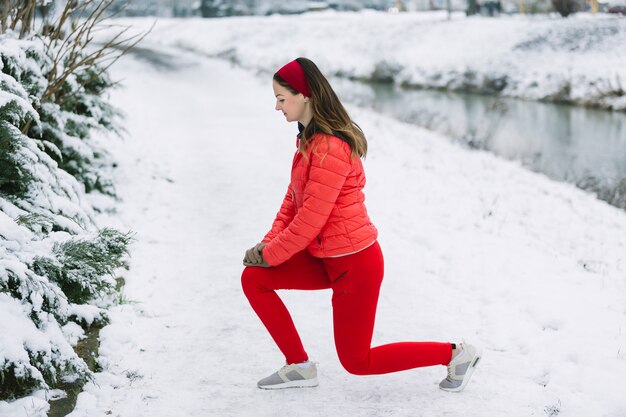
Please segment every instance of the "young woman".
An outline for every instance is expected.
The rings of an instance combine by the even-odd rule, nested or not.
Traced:
[[[313,62],[305,58],[298,58],[282,67],[272,78],[277,110],[282,111],[288,122],[299,122],[298,147],[293,160],[290,183],[281,206],[270,230],[259,244],[245,252],[242,280],[243,290],[253,308],[286,358],[286,366],[258,382],[258,387],[268,389],[318,386],[316,365],[309,360],[289,313],[275,291],[281,289],[318,290],[331,288],[335,344],[340,362],[348,372],[358,375],[381,374],[434,365],[448,366],[448,376],[440,382],[440,388],[449,391],[460,391],[466,386],[481,354],[473,345],[432,342],[399,342],[371,348],[371,344],[377,304],[384,269],[382,252],[377,240],[377,231],[368,216],[364,203],[365,177],[361,160],[367,153],[367,142],[361,129],[352,121],[327,80]]]

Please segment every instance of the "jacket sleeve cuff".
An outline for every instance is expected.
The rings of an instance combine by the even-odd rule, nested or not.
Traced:
[[[281,263],[278,260],[274,258],[271,251],[266,251],[267,246],[263,248],[262,253],[263,260],[270,266],[276,266]]]

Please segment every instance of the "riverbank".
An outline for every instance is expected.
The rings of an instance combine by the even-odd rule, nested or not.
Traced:
[[[551,15],[505,16],[494,18],[456,14],[449,21],[445,12],[391,13],[365,11],[352,13],[322,12],[295,16],[239,17],[216,19],[159,19],[149,39],[156,45],[173,46],[212,57],[225,58],[251,70],[272,73],[283,63],[298,56],[306,56],[312,59],[330,75],[369,81],[383,81],[411,87],[482,93],[533,100],[575,104],[622,111],[626,111],[626,27],[626,19],[606,14],[578,14],[567,19]],[[133,25],[143,31],[153,23],[154,19],[123,19],[120,23]]]
[[[266,392],[256,389],[255,381],[279,368],[283,359],[248,305],[239,286],[242,252],[261,238],[275,214],[287,183],[295,130],[274,108],[270,86],[249,73],[222,61],[206,60],[185,53],[162,58],[173,66],[156,66],[126,56],[112,71],[127,87],[114,93],[111,100],[127,113],[128,141],[114,152],[120,159],[120,208],[107,222],[128,225],[138,234],[124,295],[129,301],[111,311],[112,324],[101,331],[101,371],[82,394],[71,417],[117,415],[124,417],[187,415],[271,415],[414,416],[416,412],[430,416],[460,415],[489,417],[557,414],[579,417],[624,414],[620,377],[626,370],[625,252],[626,214],[570,186],[556,183],[486,153],[465,151],[433,133],[361,109],[349,109],[368,135],[371,151],[364,165],[369,176],[366,191],[369,212],[378,229],[387,262],[373,343],[377,344],[402,340],[468,340],[485,347],[485,359],[465,393],[453,396],[436,388],[446,369],[437,367],[375,377],[352,377],[341,368],[333,348],[329,292],[282,292],[312,357],[321,364],[321,387],[303,391]]]

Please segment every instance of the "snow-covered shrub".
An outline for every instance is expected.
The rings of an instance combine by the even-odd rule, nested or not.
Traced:
[[[105,70],[95,63],[67,68],[64,63],[72,64],[72,59],[57,61],[58,53],[65,43],[53,44],[40,35],[21,40],[15,32],[8,31],[0,36],[0,400],[15,398],[40,388],[52,388],[63,382],[83,380],[89,377],[90,370],[72,348],[91,326],[100,326],[108,322],[104,308],[87,303],[94,300],[104,307],[103,297],[115,289],[114,270],[124,266],[130,235],[110,229],[98,230],[92,209],[85,198],[85,192],[95,190],[113,194],[112,182],[100,172],[113,163],[104,150],[89,139],[93,129],[120,130],[116,125],[117,112],[107,104],[103,95],[111,85]],[[72,57],[80,61],[88,52],[83,50]]]
[[[36,273],[47,277],[60,286],[70,302],[79,303],[85,303],[104,291],[112,291],[115,287],[113,273],[116,268],[127,266],[124,257],[131,238],[129,234],[123,234],[113,229],[102,229],[96,238],[91,240],[79,239],[56,243],[53,248],[53,257],[35,257],[33,264],[33,268]]]
[[[72,325],[71,321],[82,324],[83,320],[77,316],[86,316],[90,324],[105,323],[107,319],[103,310],[93,306],[85,306],[90,310],[80,315],[80,306],[72,305],[59,286],[43,275],[36,274],[31,264],[35,256],[49,253],[55,242],[70,239],[71,235],[66,232],[50,232],[48,221],[43,221],[43,227],[34,226],[40,223],[35,217],[26,215],[24,211],[0,197],[0,317],[0,399],[12,398],[23,395],[35,388],[55,387],[62,380],[86,379],[89,374],[87,367],[74,351],[65,334],[65,328]],[[15,218],[29,220],[28,226]],[[48,235],[41,240],[42,232]]]
[[[39,104],[39,97],[32,93],[43,91],[38,87],[47,84],[42,73],[35,70],[39,64],[31,52],[39,47],[37,41],[27,42],[18,40],[9,35],[4,35],[0,40],[0,48],[2,87],[0,106],[0,148],[2,152],[0,158],[0,196],[5,198],[29,214],[38,214],[51,219],[54,230],[64,230],[75,234],[94,227],[92,210],[81,197],[84,192],[82,188],[71,175],[60,169],[57,164],[45,151],[57,152],[56,146],[48,141],[27,136],[22,131],[26,125],[40,126],[40,118],[33,105]]]
[[[39,136],[55,147],[46,147],[47,153],[58,163],[59,167],[73,176],[85,186],[86,193],[95,190],[114,196],[113,180],[105,174],[113,163],[107,151],[90,139],[90,132],[97,128],[119,133],[120,129],[114,121],[120,114],[101,96],[113,85],[105,72],[100,72],[98,68],[88,68],[77,74],[72,74],[57,93],[53,101],[44,102],[39,109],[41,120],[40,126],[34,126],[29,136]]]
[[[12,111],[9,107],[14,107],[15,103],[10,104],[0,108],[0,138],[0,193],[21,196],[25,194],[28,188],[28,184],[32,181],[32,176],[28,170],[20,169],[23,160],[20,151],[25,147],[22,141],[22,135],[17,129],[5,120],[5,110]]]
[[[26,128],[28,137],[40,139],[43,150],[63,169],[84,185],[87,192],[94,190],[113,195],[114,191],[112,180],[104,175],[103,166],[111,166],[113,162],[107,152],[97,144],[90,140],[90,132],[95,129],[105,129],[119,134],[120,129],[114,121],[120,114],[110,106],[102,96],[112,84],[107,74],[97,66],[80,69],[78,73],[69,75],[55,92],[46,96],[49,73],[59,71],[59,67],[54,67],[50,58],[45,53],[42,42],[34,42],[22,51],[5,51],[2,55],[4,78],[3,86],[15,95],[32,102],[33,107],[29,109],[34,116],[32,121],[26,121],[22,124],[25,103],[14,102],[10,105],[5,106],[4,111],[13,121],[13,126]],[[1,120],[7,120],[4,113]],[[19,62],[26,64],[20,67]]]
[[[16,78],[16,74],[21,70],[17,60],[27,63],[25,55],[20,49],[14,50],[6,48],[7,40],[0,40],[0,152],[0,194],[23,196],[27,190],[33,178],[27,166],[25,151],[28,147],[28,141],[18,128],[24,123],[38,119],[38,115],[31,104],[28,93]]]

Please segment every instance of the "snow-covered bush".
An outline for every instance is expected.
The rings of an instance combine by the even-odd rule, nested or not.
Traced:
[[[72,382],[89,378],[90,370],[72,348],[92,326],[100,326],[108,322],[105,310],[107,295],[115,291],[115,270],[126,265],[125,258],[131,235],[111,229],[98,230],[93,211],[85,197],[86,192],[97,191],[111,195],[115,193],[110,178],[103,175],[114,163],[101,146],[91,140],[92,131],[99,128],[119,133],[117,113],[102,96],[112,84],[107,75],[105,66],[98,61],[102,51],[96,48],[95,55],[87,48],[75,49],[76,42],[84,47],[89,41],[67,39],[59,31],[52,35],[22,30],[31,23],[8,24],[21,14],[8,14],[0,7],[0,15],[3,31],[0,38],[0,400],[15,398],[40,388],[51,388],[62,382]],[[67,15],[82,2],[67,2],[62,17]],[[54,33],[54,26],[41,25]]]
[[[54,244],[53,251],[53,257],[36,257],[32,265],[35,272],[40,275],[45,276],[59,285],[70,302],[79,303],[85,303],[94,298],[103,291],[110,291],[114,290],[116,282],[112,279],[115,268],[127,266],[123,258],[130,239],[128,234],[124,235],[113,229],[104,229],[93,239],[72,240]]]
[[[61,168],[73,176],[85,186],[86,193],[96,190],[113,196],[114,190],[113,182],[105,173],[110,171],[101,169],[112,163],[107,151],[91,141],[89,133],[94,129],[106,129],[112,131],[117,129],[113,121],[117,113],[100,96],[111,84],[105,74],[98,78],[97,82],[89,82],[85,88],[70,97],[61,105],[54,102],[43,103],[39,109],[41,124],[33,127],[30,136],[39,136],[53,146],[48,146],[45,150],[57,163]],[[63,88],[71,91],[72,82]],[[86,73],[76,77],[88,77]]]
[[[40,117],[34,106],[39,104],[41,91],[40,87],[47,84],[34,52],[42,48],[38,41],[25,41],[16,39],[10,35],[3,35],[0,39],[0,51],[2,88],[0,106],[0,149],[2,150],[0,172],[0,196],[10,201],[28,214],[38,214],[51,219],[54,230],[62,230],[77,234],[94,227],[92,210],[80,196],[84,193],[83,189],[70,174],[60,169],[57,164],[46,152],[57,153],[59,148],[45,139],[30,137],[22,132],[26,126],[32,126],[29,131],[37,131],[41,124]]]

